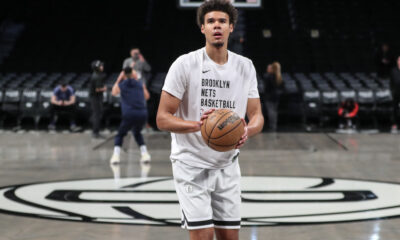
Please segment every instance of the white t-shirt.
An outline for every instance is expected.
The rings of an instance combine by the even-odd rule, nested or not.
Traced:
[[[211,108],[220,109],[225,108],[230,109],[237,113],[241,118],[245,118],[248,98],[259,98],[257,87],[256,71],[251,60],[232,52],[228,51],[228,61],[223,65],[219,65],[210,59],[204,48],[181,56],[171,65],[164,84],[163,90],[181,100],[181,102],[175,116],[186,120],[195,121],[199,121],[203,112]],[[191,166],[195,167],[211,169],[223,168],[231,164],[234,157],[238,154],[239,150],[233,150],[226,152],[219,152],[212,149],[205,144],[200,131],[193,133],[179,134],[175,133],[171,133],[172,140],[171,147],[171,160],[179,160]]]

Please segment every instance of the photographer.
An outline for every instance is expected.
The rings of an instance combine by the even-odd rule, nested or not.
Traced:
[[[138,78],[145,82],[147,85],[147,74],[149,74],[151,70],[151,67],[147,62],[143,56],[140,51],[140,49],[133,47],[135,48],[131,48],[130,53],[131,57],[125,59],[123,63],[123,69],[127,68],[125,67],[130,67],[134,70],[135,70],[138,76]]]

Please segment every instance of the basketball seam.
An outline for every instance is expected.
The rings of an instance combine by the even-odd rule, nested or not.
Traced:
[[[236,129],[242,122],[240,119],[240,122],[230,130],[222,135],[216,138],[208,138],[213,140],[218,139],[226,135]]]
[[[212,134],[215,128],[218,124],[218,123],[220,120],[222,118],[226,115],[232,112],[230,111],[228,111],[228,112],[222,115],[217,121],[214,125],[209,135],[208,136],[208,144],[206,145],[209,145],[210,141],[210,137]]]

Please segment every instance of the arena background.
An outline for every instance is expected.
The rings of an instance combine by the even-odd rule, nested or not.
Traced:
[[[187,232],[179,228],[179,207],[172,183],[170,155],[171,134],[156,130],[155,116],[164,79],[170,65],[180,55],[204,46],[204,38],[196,24],[194,8],[179,8],[177,0],[93,1],[59,1],[53,0],[21,1],[0,2],[0,240],[139,239],[188,239]],[[271,62],[279,61],[282,66],[284,85],[279,105],[278,132],[269,132],[266,113],[263,132],[249,139],[240,154],[240,165],[243,178],[243,218],[240,239],[314,239],[391,240],[400,238],[400,192],[400,139],[397,131],[391,131],[393,107],[389,79],[377,76],[377,59],[382,43],[388,43],[394,56],[400,51],[400,0],[263,0],[261,9],[240,9],[241,19],[237,27],[245,32],[244,55],[252,59],[257,71],[261,100],[264,100],[263,75]],[[110,96],[110,91],[132,46],[138,47],[152,67],[148,85],[151,95],[148,105],[152,130],[146,129],[143,133],[151,159],[151,164],[140,163],[140,152],[130,134],[125,140],[119,165],[109,165],[113,151],[113,138],[121,118],[119,98]],[[58,120],[56,132],[47,130],[50,119],[48,107],[53,88],[66,81],[76,90],[80,132],[69,132],[67,121]],[[91,72],[90,64],[95,58],[105,61],[107,93],[104,97],[105,109],[101,132],[107,139],[94,139],[91,134],[90,109],[88,89]],[[338,107],[347,98],[355,99],[359,105],[358,114],[350,131],[339,131]]]
[[[152,66],[152,76],[148,85],[153,97],[149,104],[149,109],[156,109],[163,78],[170,65],[179,55],[203,46],[204,40],[196,24],[195,9],[178,8],[178,1],[162,1],[150,0],[121,3],[109,1],[100,2],[90,1],[79,2],[71,1],[17,1],[4,3],[1,9],[1,23],[0,88],[4,90],[16,87],[21,90],[28,88],[39,89],[55,87],[61,80],[67,79],[76,90],[87,88],[90,67],[90,62],[98,58],[105,62],[105,71],[109,77],[107,84],[110,88],[117,76],[113,75],[121,70],[123,59],[129,56],[129,49],[133,46],[139,47],[146,59]],[[260,92],[263,93],[262,77],[268,64],[275,60],[281,62],[285,86],[279,108],[280,118],[279,124],[281,130],[304,130],[308,120],[320,126],[331,128],[336,127],[336,119],[332,111],[340,101],[341,92],[355,91],[356,96],[359,91],[372,90],[376,97],[376,91],[388,89],[388,81],[379,79],[376,75],[375,55],[383,42],[389,43],[394,53],[399,46],[399,33],[396,31],[399,5],[397,1],[324,1],[265,0],[259,9],[241,9],[239,27],[245,34],[244,55],[252,59],[259,75],[260,83]],[[385,116],[390,112],[384,99],[367,99],[366,110],[360,111],[360,115],[372,113],[376,118],[383,117],[379,125],[367,120],[367,128],[383,128],[387,130],[390,124]],[[338,99],[324,99],[323,92],[338,92]],[[320,92],[319,99],[308,99],[305,92]],[[317,101],[318,108],[309,110],[306,101]],[[155,127],[153,115],[151,124]]]

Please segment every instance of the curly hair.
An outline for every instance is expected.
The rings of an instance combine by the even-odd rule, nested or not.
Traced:
[[[208,13],[214,11],[220,11],[225,13],[228,14],[229,18],[229,23],[234,25],[235,26],[238,16],[238,14],[237,9],[233,6],[229,0],[208,0],[203,3],[197,10],[197,23],[200,28],[201,28],[202,24],[204,24],[204,16]]]

